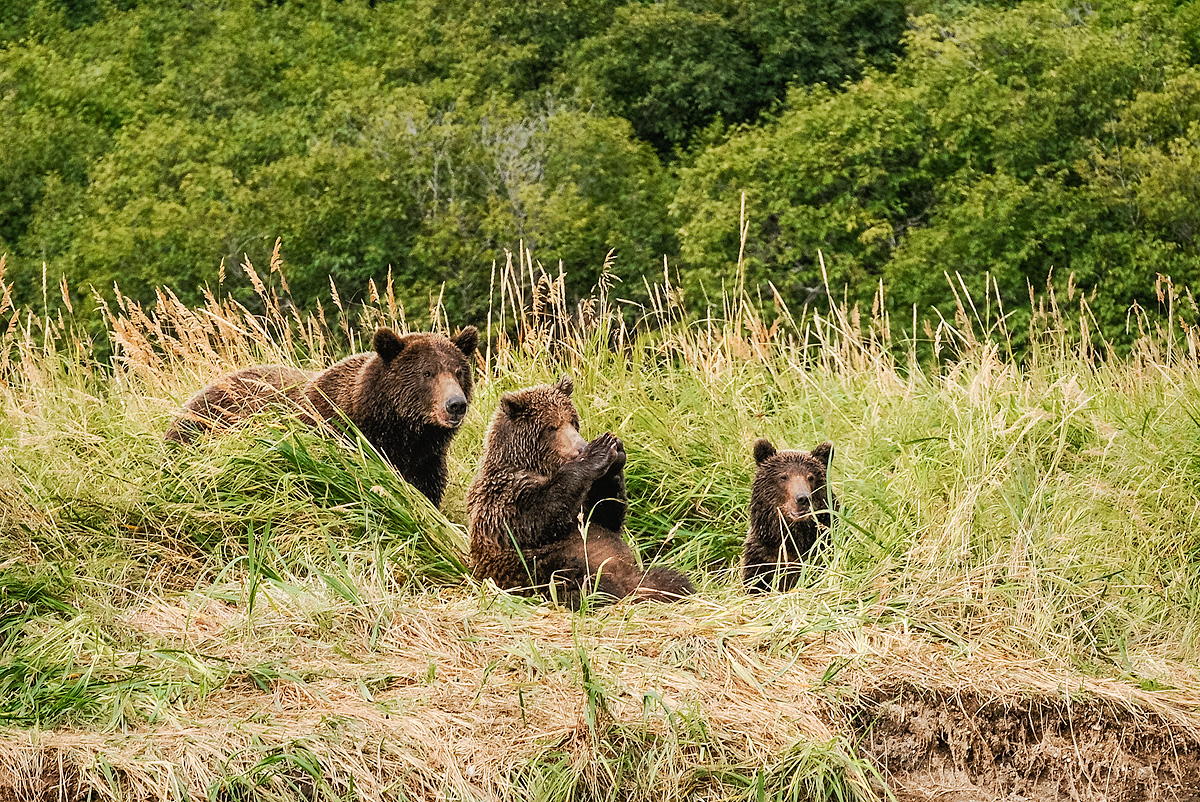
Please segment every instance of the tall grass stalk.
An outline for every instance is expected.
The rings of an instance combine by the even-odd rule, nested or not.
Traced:
[[[170,449],[161,436],[179,403],[222,372],[263,361],[317,368],[368,342],[375,325],[408,326],[390,287],[355,305],[337,295],[311,315],[289,300],[278,253],[265,283],[247,261],[242,272],[255,293],[252,305],[210,293],[204,306],[188,309],[167,289],[148,308],[122,296],[102,307],[107,335],[94,341],[75,318],[14,309],[0,274],[0,723],[44,728],[3,740],[0,760],[27,767],[52,750],[82,749],[97,760],[70,759],[82,788],[118,781],[127,799],[422,797],[654,799],[692,793],[741,799],[876,798],[887,791],[839,726],[839,697],[881,677],[993,687],[997,694],[1073,688],[1146,709],[1193,730],[1200,701],[1200,368],[1197,330],[1130,313],[1141,339],[1127,357],[1096,341],[1085,299],[1048,294],[1029,331],[1030,353],[1016,359],[1001,297],[960,294],[956,314],[900,327],[876,307],[792,308],[775,292],[764,305],[740,289],[698,316],[665,270],[646,307],[631,311],[603,270],[593,297],[569,304],[562,273],[545,273],[524,249],[496,268],[489,321],[449,321],[435,298],[429,317],[441,326],[485,323],[477,396],[451,454],[451,483],[440,513],[398,477],[361,438],[351,444],[267,415],[232,436]],[[620,605],[571,614],[472,582],[466,560],[464,500],[488,421],[503,391],[572,374],[586,437],[611,429],[627,443],[631,539],[645,561],[672,563],[697,577],[699,596],[676,607]],[[748,599],[736,577],[752,474],[751,442],[763,435],[788,448],[835,442],[832,480],[843,503],[837,525],[795,592]],[[121,728],[156,728],[162,741],[145,761],[118,742]],[[204,754],[163,773],[184,752],[183,732],[204,732]],[[1191,301],[1164,280],[1163,306]],[[60,725],[79,728],[74,748],[53,732]]]

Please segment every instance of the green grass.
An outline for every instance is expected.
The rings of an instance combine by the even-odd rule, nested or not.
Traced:
[[[841,699],[866,677],[904,670],[907,653],[937,655],[923,670],[969,666],[975,681],[1008,658],[1099,693],[1127,692],[1194,717],[1200,700],[1200,526],[1200,375],[1192,330],[1148,336],[1130,359],[1099,359],[1062,317],[1024,364],[1013,364],[965,318],[937,329],[942,361],[916,359],[924,344],[892,341],[883,325],[844,310],[767,329],[748,306],[729,303],[721,320],[695,321],[664,301],[645,328],[630,331],[599,297],[587,325],[566,325],[565,304],[551,295],[536,326],[518,307],[505,311],[516,338],[493,334],[475,401],[451,454],[451,481],[442,513],[409,488],[365,444],[334,441],[287,420],[262,418],[238,434],[179,449],[160,438],[178,404],[211,375],[262,359],[325,363],[361,312],[350,310],[329,325],[215,303],[206,311],[114,312],[112,362],[75,338],[73,322],[27,316],[0,341],[0,722],[11,746],[25,736],[45,745],[61,727],[91,734],[78,782],[119,786],[128,798],[305,799],[452,797],[531,799],[867,799],[886,795],[885,782],[838,723]],[[585,437],[615,431],[628,448],[629,536],[644,559],[686,569],[698,580],[698,599],[675,607],[617,605],[571,614],[479,584],[468,576],[464,502],[488,421],[503,391],[572,374]],[[832,481],[844,505],[829,543],[795,592],[750,600],[741,593],[737,573],[752,474],[751,443],[762,435],[787,448],[835,442]],[[186,767],[164,776],[175,738],[189,732],[207,744]],[[118,736],[127,730],[160,732],[159,752],[132,757]],[[382,308],[362,311],[363,320],[384,320]]]

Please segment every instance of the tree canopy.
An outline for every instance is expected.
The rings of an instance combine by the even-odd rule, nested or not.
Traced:
[[[610,252],[623,295],[638,298],[643,273],[661,274],[664,257],[696,303],[734,278],[743,193],[749,225],[744,265],[751,288],[771,282],[791,304],[819,298],[823,283],[868,301],[881,285],[894,309],[949,310],[955,301],[946,273],[977,293],[990,281],[1018,323],[1034,313],[1029,288],[1083,292],[1103,334],[1120,342],[1130,304],[1153,306],[1157,273],[1190,287],[1200,267],[1196,238],[1200,218],[1200,2],[1109,0],[1098,5],[1051,1],[903,4],[890,0],[666,0],[662,2],[365,0],[11,0],[0,12],[0,242],[22,302],[42,303],[43,273],[66,277],[81,306],[112,288],[148,301],[161,285],[194,302],[227,264],[225,292],[250,294],[230,268],[244,258],[264,263],[281,236],[294,301],[312,303],[334,283],[349,298],[392,273],[402,301],[419,310],[435,295],[464,323],[486,311],[493,262],[521,245],[552,270],[562,261],[572,294],[588,292]]]

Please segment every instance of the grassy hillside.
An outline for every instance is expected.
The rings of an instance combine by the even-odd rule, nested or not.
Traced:
[[[986,298],[963,298],[956,318],[917,327],[917,341],[890,340],[891,322],[855,308],[801,319],[779,306],[769,327],[744,298],[728,298],[703,321],[683,317],[670,284],[650,288],[642,325],[627,328],[607,291],[568,311],[559,281],[519,262],[497,271],[478,369],[478,395],[454,448],[444,516],[409,489],[368,449],[331,442],[286,420],[262,420],[242,434],[174,450],[160,438],[178,404],[220,371],[267,360],[314,367],[361,346],[378,322],[406,326],[389,287],[354,309],[331,297],[320,315],[303,317],[254,277],[264,314],[218,297],[188,309],[164,291],[153,309],[126,300],[108,310],[105,349],[78,336],[71,317],[0,304],[0,798],[238,799],[900,799],[953,798],[1191,798],[1200,787],[1200,534],[1198,333],[1190,328],[1143,331],[1131,357],[1103,359],[1089,347],[1089,310],[1076,294],[1036,315],[1030,357],[1018,365],[1007,357],[1003,310]],[[644,558],[687,568],[701,589],[694,599],[674,606],[621,604],[573,613],[478,584],[466,574],[463,496],[500,393],[568,372],[574,377],[585,437],[610,429],[627,442],[631,537]],[[845,506],[827,548],[795,592],[748,599],[735,581],[751,477],[750,443],[763,434],[791,447],[834,441],[833,482]],[[1164,308],[1182,301],[1160,284]]]

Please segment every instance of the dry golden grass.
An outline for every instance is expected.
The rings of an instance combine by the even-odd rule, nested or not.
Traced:
[[[278,250],[266,278],[244,265],[259,310],[216,296],[192,310],[164,291],[150,308],[123,297],[104,308],[111,358],[103,358],[71,316],[13,309],[0,270],[0,546],[0,800],[15,799],[743,799],[924,797],[974,785],[984,798],[1170,798],[1170,788],[1195,788],[1200,720],[1200,484],[1194,479],[1200,386],[1195,330],[1146,328],[1132,356],[1119,358],[1087,340],[1086,307],[1074,322],[1049,300],[1029,358],[1009,359],[1003,318],[989,320],[964,299],[957,317],[905,341],[882,313],[835,307],[825,314],[758,309],[743,296],[727,297],[719,313],[697,320],[684,310],[666,272],[636,326],[616,311],[607,281],[583,304],[568,306],[560,276],[542,276],[528,253],[497,269],[476,401],[452,454],[452,480],[443,514],[422,506],[375,456],[278,422],[184,452],[168,452],[160,437],[179,402],[222,371],[264,361],[317,367],[362,344],[376,325],[408,326],[389,283],[353,308],[334,292],[331,312],[300,313],[290,302]],[[618,431],[630,449],[631,537],[644,556],[686,567],[700,580],[698,597],[676,606],[619,604],[575,614],[501,593],[463,576],[463,502],[488,417],[502,391],[572,372],[586,432]],[[795,592],[748,599],[734,575],[750,481],[749,443],[764,433],[794,447],[835,440],[834,480],[846,505],[829,547]],[[897,759],[902,749],[939,768],[936,779]],[[450,328],[436,302],[428,318]]]

